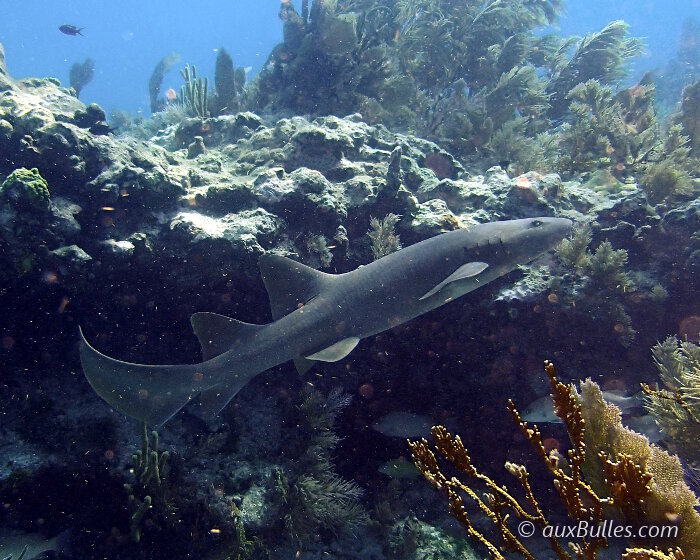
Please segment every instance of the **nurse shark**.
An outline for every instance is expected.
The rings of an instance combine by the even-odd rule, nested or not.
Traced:
[[[130,363],[111,358],[99,352],[88,343],[81,332],[81,361],[84,373],[94,390],[114,409],[154,427],[161,425],[197,396],[203,414],[217,414],[256,374],[293,359],[302,373],[318,361],[333,362],[341,360],[352,351],[361,339],[383,332],[443,305],[500,277],[550,249],[569,232],[572,224],[569,219],[540,217],[487,223],[444,233],[407,247],[347,273],[339,274],[324,273],[282,256],[267,253],[260,258],[259,267],[270,300],[273,322],[263,325],[249,324],[217,314],[203,312],[192,314],[191,323],[202,348],[203,363],[183,365],[150,365]]]

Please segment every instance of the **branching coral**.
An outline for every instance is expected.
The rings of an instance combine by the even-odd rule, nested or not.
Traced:
[[[588,224],[580,225],[574,227],[571,235],[563,240],[556,248],[556,252],[557,256],[564,266],[575,270],[582,271],[586,269],[590,262],[590,255],[587,249],[592,240],[592,230]]]
[[[627,251],[623,249],[614,250],[610,242],[606,240],[599,245],[593,254],[589,256],[586,270],[591,279],[598,288],[602,288],[610,290],[620,289],[624,289],[631,284],[630,278],[624,269],[628,259]]]
[[[69,83],[71,87],[75,89],[77,97],[79,97],[81,90],[93,79],[95,64],[94,59],[88,58],[82,63],[74,63],[71,67],[69,73]]]
[[[562,8],[563,0],[468,0],[325,0],[302,4],[301,16],[290,2],[282,2],[279,15],[284,22],[284,42],[276,47],[248,92],[251,109],[289,109],[318,115],[359,112],[366,121],[413,131],[439,143],[461,158],[486,153],[500,160],[513,160],[526,171],[533,168],[547,156],[551,160],[556,157],[554,134],[542,134],[552,127],[550,119],[569,119],[569,90],[591,79],[610,86],[624,75],[627,60],[640,52],[640,41],[627,37],[627,24],[617,21],[581,40],[537,33],[537,29],[555,22]],[[628,89],[618,98],[609,91],[616,118],[604,123],[606,131],[615,129],[614,140],[600,140],[598,131],[573,153],[581,161],[580,168],[607,158],[614,165],[621,161],[640,159],[654,131],[652,113],[648,112],[653,86]],[[578,136],[586,135],[584,115]],[[617,152],[613,159],[604,151],[612,147]],[[569,169],[569,160],[562,162],[561,169]]]
[[[486,86],[493,87],[504,74],[521,65],[529,50],[526,45],[525,34],[539,26],[555,22],[563,4],[560,0],[550,0],[542,2],[530,1],[501,0],[488,2],[461,2],[454,0],[401,0],[396,3],[397,7],[396,22],[401,31],[397,39],[398,53],[403,67],[414,77],[421,88],[433,95],[440,93],[460,78],[464,78],[470,89],[478,90]]]
[[[666,552],[656,549],[653,550],[636,548],[627,549],[627,551],[622,555],[621,560],[685,560],[685,556],[680,548],[670,549]]]
[[[328,245],[328,241],[324,235],[314,235],[312,234],[305,238],[305,242],[303,248],[303,254],[305,262],[312,266],[319,268],[325,268],[329,267],[333,259],[333,255]]]
[[[205,118],[209,116],[208,103],[208,78],[197,77],[196,67],[187,65],[181,70],[181,74],[185,82],[181,89],[181,101],[187,109],[191,116]]]
[[[700,438],[700,346],[688,341],[680,341],[675,337],[668,337],[664,342],[656,344],[651,351],[662,382],[662,388],[657,385],[653,388],[646,385],[643,386],[646,395],[644,405],[655,418],[668,445],[688,462],[696,466],[700,465],[700,449],[698,445]]]
[[[158,434],[155,430],[151,432],[151,439],[144,423],[143,428],[141,449],[132,455],[134,482],[123,484],[127,491],[131,516],[130,533],[132,541],[139,542],[141,538],[141,529],[143,520],[151,508],[155,507],[158,515],[163,515],[170,509],[165,498],[164,480],[168,474],[169,451],[160,452],[158,448],[159,444]]]
[[[622,455],[630,456],[636,465],[652,476],[649,494],[631,510],[627,505],[620,510],[627,522],[663,525],[668,524],[670,519],[678,528],[677,538],[663,543],[667,546],[679,546],[690,559],[700,554],[700,515],[695,508],[699,501],[684,481],[684,472],[679,459],[654,445],[650,445],[647,438],[622,426],[620,410],[613,405],[605,402],[599,387],[589,380],[581,385],[580,399],[586,425],[585,443],[588,451],[597,450],[613,460]],[[598,463],[587,459],[585,473],[594,488],[606,488],[605,492],[614,497],[617,488],[610,488],[603,471],[596,470]],[[655,545],[661,544],[656,540]]]
[[[663,160],[650,164],[640,179],[640,185],[645,192],[649,201],[654,205],[676,194],[686,194],[690,192],[691,181],[688,175],[681,166],[673,163],[673,161]]]
[[[395,227],[401,217],[392,213],[388,213],[382,220],[372,217],[370,220],[370,230],[367,234],[370,238],[372,242],[372,253],[375,260],[401,249],[401,244],[398,236],[395,232]]]
[[[301,474],[292,481],[283,473],[279,473],[278,486],[286,504],[285,525],[290,534],[301,541],[308,540],[321,529],[353,532],[367,521],[367,515],[359,500],[362,491],[354,481],[344,479],[335,473],[331,461],[331,454],[339,440],[333,429],[338,414],[349,402],[349,398],[340,391],[333,391],[326,397],[314,390],[309,392],[299,408],[301,413],[300,422],[305,438],[306,449],[300,460]]]
[[[559,162],[562,169],[583,171],[599,165],[607,165],[617,175],[633,170],[646,159],[656,144],[658,133],[652,104],[654,88],[649,77],[645,77],[640,83],[614,94],[612,88],[592,79],[578,84],[569,91],[565,98],[570,102],[571,121],[563,127],[562,140],[567,156]]]
[[[560,156],[560,148],[557,136],[547,131],[533,136],[528,134],[528,127],[531,122],[527,117],[515,117],[506,122],[494,133],[486,146],[491,154],[494,165],[508,162],[509,169],[518,174],[523,174],[532,170],[536,170],[544,172],[554,168],[556,162]]]
[[[700,156],[700,81],[697,82],[684,88],[682,95],[682,105],[681,120],[684,132],[691,140],[691,150],[693,155],[697,157]]]
[[[655,204],[676,196],[690,194],[692,190],[691,174],[696,174],[696,159],[690,157],[691,147],[690,139],[683,134],[683,127],[679,124],[674,124],[668,129],[650,152],[646,164],[642,169],[639,178],[640,186],[645,192],[650,202]]]
[[[379,13],[368,6],[361,6],[359,15],[352,9],[332,0],[323,0],[302,6],[302,17],[290,2],[282,3],[279,14],[284,23],[284,42],[274,49],[267,64],[256,78],[250,90],[250,100],[253,107],[277,106],[318,114],[337,114],[358,111],[369,99],[378,97],[383,84],[391,75],[387,51],[391,33],[382,33],[383,40],[369,39],[371,24],[368,20],[369,12]]]
[[[521,418],[511,400],[508,409],[525,437],[532,445],[552,477],[557,492],[571,519],[595,526],[607,519],[617,519],[620,514],[627,523],[668,523],[669,511],[677,515],[678,533],[667,556],[657,549],[635,548],[626,550],[623,559],[650,558],[684,558],[681,548],[692,557],[700,553],[700,515],[693,509],[698,500],[683,482],[682,471],[676,458],[653,446],[642,436],[621,426],[619,409],[604,402],[600,388],[590,380],[581,385],[581,395],[574,388],[556,380],[553,364],[545,363],[545,369],[550,381],[555,412],[564,423],[572,445],[565,459],[545,450],[537,425],[531,427]],[[536,558],[512,529],[510,513],[537,526],[548,536],[545,528],[550,527],[545,505],[535,495],[525,466],[507,462],[506,469],[518,480],[522,496],[520,500],[506,487],[498,484],[474,466],[459,436],[453,437],[443,426],[434,426],[432,431],[436,452],[462,474],[448,478],[426,440],[409,442],[417,467],[433,486],[446,494],[451,512],[466,529],[470,537],[485,546],[491,558],[501,560],[506,551],[513,551],[529,560]],[[568,544],[576,559],[595,559],[599,550],[607,545],[606,537],[598,535],[586,536]],[[476,528],[464,506],[463,495],[471,499],[494,525],[500,542]],[[572,560],[571,556],[555,536],[549,536],[549,544],[557,558]],[[477,490],[485,486],[485,497]]]
[[[544,113],[548,107],[548,96],[545,92],[543,84],[538,80],[536,68],[528,65],[511,68],[500,76],[494,87],[485,95],[486,109],[494,124],[494,128],[498,128],[508,121],[513,119],[518,115],[527,115],[527,119],[532,119]]]
[[[548,85],[547,90],[552,96],[551,101],[551,116],[559,117],[567,110],[567,104],[564,98],[577,84],[584,83],[589,80],[596,80],[603,84],[611,84],[625,76],[625,63],[631,58],[641,53],[642,45],[640,40],[627,37],[628,25],[624,22],[619,20],[612,22],[599,32],[588,34],[580,42],[571,58],[560,67]]]
[[[625,268],[628,257],[627,252],[621,249],[615,250],[609,241],[603,241],[593,253],[586,249],[592,238],[592,234],[589,226],[585,225],[576,227],[570,237],[561,242],[556,249],[557,256],[562,265],[561,276],[552,277],[551,287],[563,303],[569,303],[572,307],[576,305],[576,312],[586,312],[589,316],[605,320],[612,328],[620,343],[625,346],[631,343],[636,333],[632,326],[632,321],[619,298],[626,290],[633,287],[633,283]]]

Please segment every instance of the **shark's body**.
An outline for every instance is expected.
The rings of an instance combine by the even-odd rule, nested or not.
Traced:
[[[212,313],[196,313],[191,317],[192,326],[202,346],[204,362],[192,365],[143,365],[118,361],[99,353],[82,338],[81,361],[86,377],[98,394],[117,410],[154,426],[161,425],[199,393],[201,406],[211,412],[218,413],[247,382],[259,373],[288,360],[294,360],[301,371],[316,361],[337,361],[346,356],[361,339],[382,332],[438,307],[503,275],[547,250],[564,237],[571,227],[570,220],[554,218],[534,218],[483,224],[442,234],[398,251],[351,272],[337,275],[323,273],[281,256],[263,255],[259,264],[270,299],[274,321],[266,325],[252,325]]]

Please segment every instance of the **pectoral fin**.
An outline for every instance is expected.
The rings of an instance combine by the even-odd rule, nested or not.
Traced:
[[[453,273],[421,297],[420,300],[426,299],[437,293],[446,286],[454,282],[465,279],[475,277],[489,267],[488,263],[476,261],[465,264],[461,266]]]
[[[342,340],[320,351],[305,357],[307,360],[311,360],[331,362],[336,362],[346,357],[357,345],[360,339],[356,337],[351,337]]]

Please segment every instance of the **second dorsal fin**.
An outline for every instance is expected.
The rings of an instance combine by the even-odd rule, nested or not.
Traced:
[[[277,320],[295,310],[301,305],[305,304],[324,290],[327,284],[333,280],[334,276],[321,272],[283,256],[271,254],[264,254],[259,261],[259,267],[269,297],[273,319]]]
[[[200,342],[204,361],[209,360],[227,351],[235,341],[251,336],[265,326],[247,323],[214,313],[204,312],[198,312],[191,316],[190,321],[195,334]]]

